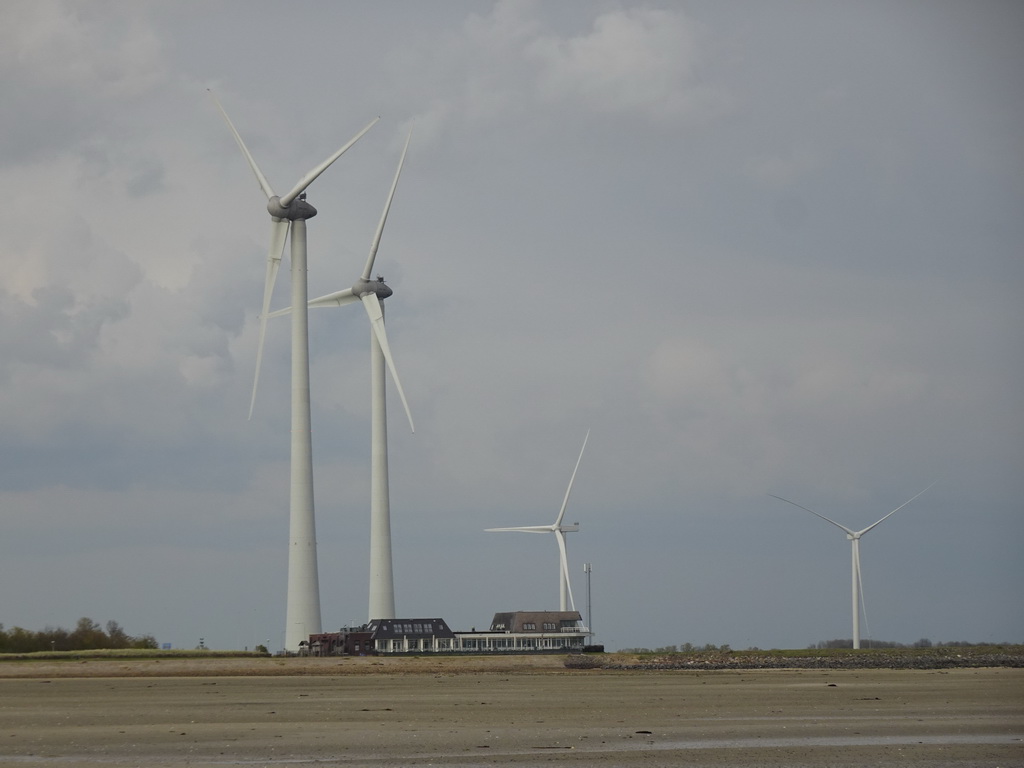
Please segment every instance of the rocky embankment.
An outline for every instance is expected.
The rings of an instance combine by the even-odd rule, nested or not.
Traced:
[[[822,669],[936,669],[1002,667],[1024,668],[1024,646],[994,648],[904,649],[871,649],[797,653],[793,652],[696,652],[665,654],[590,654],[574,655],[566,658],[565,667],[575,669],[637,670]]]

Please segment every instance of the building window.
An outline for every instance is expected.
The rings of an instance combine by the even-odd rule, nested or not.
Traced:
[[[552,622],[544,622],[543,627],[544,631],[553,631],[556,629],[556,625]]]
[[[536,628],[536,623],[532,622],[524,622],[523,627],[523,631],[535,631],[537,627]]]

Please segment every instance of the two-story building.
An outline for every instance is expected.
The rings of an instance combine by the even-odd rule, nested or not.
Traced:
[[[488,630],[452,631],[442,618],[403,618],[374,620],[361,627],[343,629],[336,633],[322,633],[310,636],[308,652],[312,655],[385,655],[442,653],[446,654],[533,653],[581,652],[586,645],[590,630],[583,626],[579,611],[518,611],[496,613]]]

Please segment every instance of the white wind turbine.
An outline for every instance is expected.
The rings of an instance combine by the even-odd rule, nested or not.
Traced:
[[[859,549],[859,542],[861,537],[917,498],[935,484],[933,483],[874,523],[859,531],[855,531],[827,517],[794,502],[773,494],[768,494],[772,497],[793,505],[810,513],[843,530],[851,543],[852,575],[852,607],[853,649],[860,649],[860,613],[863,606],[861,571]]]
[[[328,307],[341,306],[362,301],[370,322],[371,370],[371,502],[369,620],[395,618],[395,606],[390,518],[385,373],[385,363],[390,370],[410,424],[410,429],[414,431],[413,419],[393,361],[385,330],[382,301],[394,293],[381,278],[370,280],[376,255],[405,159],[411,137],[411,130],[405,144],[396,173],[371,245],[368,258],[360,278],[349,288],[310,300],[308,307]],[[289,308],[271,313],[273,317],[291,312]]]
[[[305,201],[305,189],[374,125],[379,118],[373,120],[346,144],[302,177],[286,195],[276,195],[218,100],[213,98],[267,199],[267,209],[272,221],[260,324],[256,368],[249,414],[251,418],[258,382],[270,302],[289,228],[291,232],[291,306],[302,308],[291,316],[291,425],[288,582],[286,614],[285,650],[296,651],[309,635],[321,632],[321,620],[315,530],[310,413],[307,293],[307,269],[306,220],[316,215],[316,209]]]
[[[588,429],[575,466],[561,507],[555,522],[549,525],[485,529],[488,532],[554,533],[559,548],[560,570],[560,611],[570,610],[567,606],[571,606],[571,611],[575,609],[569,578],[565,533],[579,531],[579,524],[563,525],[562,522],[574,481],[589,435]]]

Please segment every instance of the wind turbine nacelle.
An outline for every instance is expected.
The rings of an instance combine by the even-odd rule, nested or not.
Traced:
[[[559,527],[562,532],[575,532],[579,531],[580,526],[578,522],[576,522],[570,525],[563,525]]]
[[[291,220],[292,221],[309,219],[317,215],[317,210],[303,198],[295,199],[290,205],[286,207],[281,204],[279,196],[276,195],[268,198],[267,209],[271,216],[277,219]]]
[[[367,294],[373,293],[377,296],[378,300],[383,300],[393,295],[393,291],[384,281],[383,277],[379,277],[375,280],[359,279],[352,287],[352,291],[355,296],[361,297]]]

